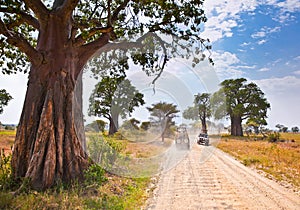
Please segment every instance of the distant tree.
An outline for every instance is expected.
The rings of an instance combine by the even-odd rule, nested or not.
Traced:
[[[207,133],[207,124],[206,120],[211,117],[211,111],[210,98],[210,94],[206,93],[201,93],[203,94],[198,93],[200,94],[195,95],[194,102],[194,106],[192,107],[188,107],[183,113],[183,117],[186,119],[196,120],[200,119],[202,126],[202,131],[203,133]]]
[[[270,105],[267,100],[264,96],[264,94],[260,89],[255,83],[246,83],[247,79],[242,78],[238,79],[232,79],[226,80],[222,82],[220,90],[213,94],[211,100],[214,110],[214,115],[216,119],[221,119],[229,115],[231,122],[231,135],[238,136],[243,136],[242,121],[247,119],[255,122],[262,125],[266,125],[267,111],[270,107]]]
[[[118,121],[119,116],[125,118],[127,114],[132,113],[136,107],[145,104],[143,98],[143,94],[139,93],[129,80],[122,77],[110,77],[106,76],[96,85],[94,90],[90,97],[89,114],[96,116],[103,117],[109,120],[109,135],[113,134],[118,131],[119,125]]]
[[[291,128],[292,132],[297,133],[299,132],[299,128],[296,126]]]
[[[150,121],[154,122],[152,123],[158,126],[162,129],[162,133],[161,135],[163,143],[164,141],[165,136],[170,129],[171,126],[174,125],[173,119],[179,111],[177,108],[177,106],[170,103],[162,102],[158,102],[160,103],[152,104],[152,107],[147,107],[148,111],[149,111],[151,116]]]
[[[139,126],[138,126],[140,123],[140,121],[134,118],[132,118],[129,120],[124,121],[123,125],[122,123],[122,128],[126,129],[127,130],[133,130],[131,129],[139,130]]]
[[[145,121],[144,123],[143,121],[140,127],[141,129],[146,131],[149,130],[149,129],[151,125],[151,123],[149,121]]]
[[[108,124],[105,121],[101,120],[96,120],[91,123],[85,126],[85,129],[88,131],[92,131],[90,130],[94,131],[99,132],[104,132],[106,124]]]
[[[246,124],[247,126],[247,130],[250,131],[251,134],[252,129],[250,128],[253,128],[255,134],[259,134],[259,126],[260,126],[257,122],[250,120],[248,120]]]
[[[8,102],[12,99],[13,99],[11,95],[8,93],[7,93],[5,89],[0,89],[0,114],[2,114],[4,110],[4,108],[3,107],[8,105]]]
[[[286,133],[287,131],[288,133],[288,127],[283,127],[282,130],[282,132]]]
[[[278,128],[278,132],[287,132],[288,131],[288,127],[285,126],[281,124],[278,124],[274,127]]]

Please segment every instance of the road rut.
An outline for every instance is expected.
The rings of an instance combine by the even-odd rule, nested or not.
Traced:
[[[293,192],[283,187],[277,183],[264,177],[253,170],[246,167],[233,158],[212,146],[207,147],[195,144],[191,150],[179,164],[169,170],[162,173],[158,182],[157,187],[153,192],[153,196],[149,201],[146,209],[150,210],[179,209],[257,209],[300,209],[300,196]]]

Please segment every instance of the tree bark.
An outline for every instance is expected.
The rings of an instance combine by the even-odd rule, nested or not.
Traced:
[[[206,114],[203,114],[203,117],[200,116],[200,118],[202,126],[202,133],[203,133],[207,134],[207,130],[206,119]]]
[[[118,131],[117,126],[116,128],[116,123],[111,116],[109,119],[110,124],[109,122],[109,135],[112,135]]]
[[[231,135],[236,136],[243,136],[242,121],[242,120],[241,116],[237,116],[233,115],[231,117]]]
[[[13,176],[16,178],[23,177],[29,178],[32,189],[42,190],[48,188],[60,182],[69,183],[73,180],[79,180],[83,179],[83,172],[89,165],[88,157],[85,151],[85,139],[83,127],[81,70],[84,62],[80,60],[80,55],[68,40],[65,34],[60,32],[60,29],[67,26],[57,16],[53,15],[49,21],[47,26],[40,32],[37,50],[43,54],[44,58],[43,62],[38,65],[33,64],[30,71],[27,91],[22,113],[17,132],[13,150],[12,163]]]

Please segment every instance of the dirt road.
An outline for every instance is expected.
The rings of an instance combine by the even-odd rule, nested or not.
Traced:
[[[153,194],[153,198],[148,201],[147,210],[162,210],[167,209],[174,210],[179,209],[183,210],[194,209],[272,209],[300,209],[300,196],[288,190],[277,183],[262,176],[251,169],[246,167],[226,154],[212,146],[207,147],[195,144],[192,149],[181,162],[169,170],[162,173]]]

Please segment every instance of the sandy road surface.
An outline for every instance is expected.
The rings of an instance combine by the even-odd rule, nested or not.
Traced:
[[[162,173],[157,187],[153,193],[153,197],[148,201],[147,210],[160,210],[169,209],[173,210],[180,209],[184,210],[191,209],[268,209],[276,210],[279,209],[300,209],[300,196],[286,189],[275,182],[266,178],[252,170],[246,167],[231,157],[212,146],[207,147],[195,144],[192,149],[179,164],[167,171]]]

